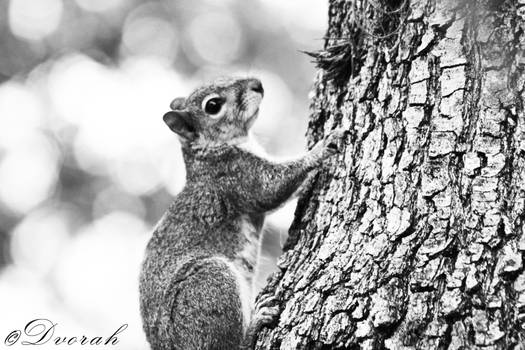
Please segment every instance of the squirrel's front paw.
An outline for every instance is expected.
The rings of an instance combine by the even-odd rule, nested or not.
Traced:
[[[345,135],[346,131],[346,130],[342,128],[338,128],[331,132],[331,133],[323,142],[324,150],[327,155],[332,155],[340,151],[341,147],[341,142]]]
[[[346,130],[342,128],[338,128],[331,132],[328,137],[318,142],[309,153],[308,157],[306,158],[309,166],[314,167],[318,165],[331,156],[338,152],[341,148],[341,144],[346,132]]]
[[[335,154],[340,150],[341,146],[341,141],[345,134],[346,130],[342,128],[338,128],[331,132],[329,136],[321,141],[315,146],[313,150],[322,160],[331,156]]]

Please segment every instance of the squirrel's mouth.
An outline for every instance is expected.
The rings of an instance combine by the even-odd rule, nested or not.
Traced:
[[[255,111],[248,115],[247,119],[246,120],[246,125],[247,129],[251,127],[257,118],[259,113],[259,108],[257,107]]]
[[[244,95],[244,99],[243,103],[244,107],[244,119],[248,129],[254,123],[258,116],[259,112],[260,105],[262,100],[262,95],[263,94],[251,91]]]

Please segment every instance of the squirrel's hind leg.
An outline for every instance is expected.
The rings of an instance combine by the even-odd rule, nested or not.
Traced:
[[[255,345],[257,333],[265,326],[269,325],[273,323],[278,319],[280,312],[279,306],[276,304],[278,300],[275,296],[270,296],[259,301],[253,313],[252,318],[247,330],[242,344],[239,350],[244,350],[253,349]]]
[[[171,337],[172,349],[183,350],[228,350],[237,349],[243,338],[243,316],[238,284],[235,276],[221,259],[208,258],[194,271],[176,286],[175,298],[171,312]]]

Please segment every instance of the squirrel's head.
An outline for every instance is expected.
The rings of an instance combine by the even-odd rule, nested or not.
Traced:
[[[226,144],[234,144],[247,136],[249,129],[257,117],[261,100],[264,92],[261,82],[257,79],[252,78],[248,79],[221,78],[192,92],[187,98],[176,98],[170,105],[172,111],[166,113],[163,117],[164,122],[180,137],[183,146],[187,147],[202,148],[218,146]]]

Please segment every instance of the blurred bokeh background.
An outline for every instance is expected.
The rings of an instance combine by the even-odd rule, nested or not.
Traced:
[[[291,156],[303,151],[308,111],[308,96],[315,72],[309,58],[300,51],[321,48],[327,16],[327,3],[319,0],[163,0],[153,1],[125,0],[3,0],[0,5],[0,347],[8,333],[35,318],[47,318],[58,324],[54,336],[108,336],[123,323],[130,325],[114,348],[130,350],[148,348],[142,332],[138,308],[138,274],[144,248],[153,226],[183,184],[185,173],[177,139],[163,123],[161,117],[174,97],[183,96],[206,80],[222,75],[259,76],[265,87],[265,97],[254,130],[261,145],[272,155]],[[293,213],[293,204],[274,214],[271,220],[283,229],[287,226]],[[49,343],[40,349],[57,348]],[[73,349],[87,346],[66,346]]]

